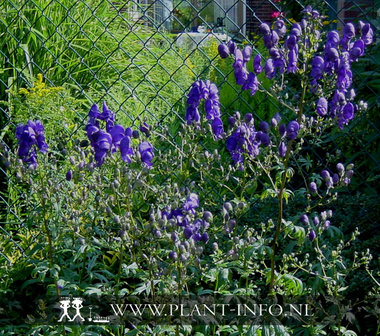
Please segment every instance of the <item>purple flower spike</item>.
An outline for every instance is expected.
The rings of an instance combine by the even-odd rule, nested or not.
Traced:
[[[149,142],[145,141],[140,143],[138,148],[141,158],[141,160],[146,166],[151,167],[152,165],[152,161],[154,157],[154,149],[152,145]]]
[[[227,58],[230,54],[230,51],[226,44],[220,44],[218,47],[218,51],[221,58],[223,59]]]

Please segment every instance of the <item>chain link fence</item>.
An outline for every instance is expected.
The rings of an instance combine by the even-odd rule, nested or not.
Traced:
[[[62,111],[56,111],[48,117],[53,123],[62,124],[68,118],[76,122],[74,127],[64,128],[66,137],[71,137],[84,127],[87,115],[78,112],[88,110],[91,105],[105,100],[120,120],[132,125],[139,125],[140,120],[146,120],[160,128],[175,118],[184,119],[186,98],[192,83],[198,79],[209,79],[219,87],[223,113],[228,116],[235,111],[254,112],[256,118],[266,119],[282,108],[266,94],[258,94],[251,98],[233,84],[231,67],[218,57],[217,48],[219,43],[233,40],[242,44],[251,44],[257,53],[263,51],[258,30],[260,22],[272,22],[282,11],[290,22],[299,20],[299,11],[306,5],[304,1],[236,0],[136,0],[132,1],[4,0],[0,5],[0,102],[1,140],[12,148],[15,125],[27,117],[34,118],[37,110],[44,114],[51,106],[41,106],[34,101],[20,98],[20,89],[25,88],[31,92],[44,92],[55,100],[62,99]],[[355,162],[357,166],[356,184],[351,188],[352,205],[356,210],[364,236],[372,236],[379,228],[378,191],[380,171],[379,136],[379,119],[376,115],[380,104],[379,85],[379,46],[375,44],[365,59],[356,66],[354,76],[358,92],[370,103],[367,114],[358,116],[344,132],[336,133],[329,143],[331,150],[340,149],[347,162]],[[340,29],[345,22],[363,20],[371,23],[377,37],[379,2],[364,0],[350,1],[340,0],[309,1],[326,16],[325,25]],[[0,228],[4,247],[10,244],[20,251],[20,257],[27,255],[15,237],[15,231],[9,231],[9,225],[22,226],[24,221],[14,210],[18,204],[10,204],[8,194],[9,177],[4,162],[1,166],[1,215]],[[345,229],[350,230],[358,224],[353,217]],[[2,262],[10,262],[0,250]],[[12,224],[8,219],[10,215],[18,221]],[[39,85],[40,91],[30,91]],[[56,94],[50,88],[58,88]]]

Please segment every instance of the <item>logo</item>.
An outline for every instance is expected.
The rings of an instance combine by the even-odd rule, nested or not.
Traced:
[[[74,298],[63,297],[59,302],[61,310],[62,310],[61,315],[58,322],[84,322],[87,320],[81,315],[81,310],[83,307],[83,299],[78,297]],[[89,316],[87,319],[88,322],[97,323],[108,323],[110,322],[108,317],[104,317],[96,316],[92,319],[92,306],[89,306]]]
[[[79,321],[84,322],[85,320],[81,315],[80,311],[83,306],[82,304],[83,300],[82,298],[73,298],[73,300],[72,300],[68,298],[63,298],[59,301],[60,303],[60,307],[62,310],[62,314],[58,322],[62,322],[66,317],[66,321],[73,322],[78,319]],[[75,315],[71,318],[68,312],[69,308],[71,308],[75,311]]]

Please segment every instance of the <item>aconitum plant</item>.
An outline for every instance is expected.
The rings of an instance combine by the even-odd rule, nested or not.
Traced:
[[[241,49],[233,42],[218,47],[221,58],[234,58],[231,63],[236,83],[252,96],[261,91],[280,107],[276,115],[259,115],[254,108],[244,115],[237,111],[228,116],[221,104],[217,85],[208,80],[197,80],[189,90],[183,123],[154,127],[146,121],[137,126],[117,124],[117,116],[103,102],[102,111],[94,104],[89,111],[87,125],[66,144],[55,147],[44,136],[44,128],[40,121],[31,121],[16,128],[17,152],[13,158],[8,149],[3,154],[11,173],[10,197],[16,197],[7,216],[9,223],[21,222],[12,238],[19,244],[8,252],[8,247],[1,252],[12,262],[24,254],[28,256],[27,270],[18,272],[20,277],[26,274],[25,286],[38,281],[38,300],[45,284],[47,293],[55,292],[57,296],[106,296],[117,301],[142,296],[153,301],[160,296],[171,299],[175,305],[189,297],[242,295],[249,298],[302,300],[312,294],[311,306],[320,294],[344,303],[321,320],[283,321],[279,318],[272,324],[248,319],[249,325],[230,326],[154,326],[154,333],[177,335],[261,334],[282,336],[299,333],[303,327],[309,335],[351,333],[342,322],[349,311],[344,296],[348,286],[347,276],[362,266],[369,275],[370,254],[349,250],[351,242],[359,235],[356,230],[348,241],[340,230],[339,209],[336,202],[340,192],[348,187],[354,175],[354,165],[344,160],[337,152],[326,153],[324,146],[328,131],[340,132],[365,105],[355,102],[351,64],[357,61],[374,37],[369,24],[347,25],[342,32],[335,31],[325,34],[321,29],[319,12],[307,7],[302,22],[290,25],[278,18],[272,25],[264,24],[260,27],[266,51],[259,56],[250,45]],[[122,327],[115,334],[134,328],[131,333],[151,334],[151,324],[142,326]],[[3,282],[3,292],[12,290],[13,272]],[[332,315],[338,325],[335,329],[326,325]],[[355,255],[352,262],[345,257],[347,250]],[[103,328],[118,328],[110,325]]]

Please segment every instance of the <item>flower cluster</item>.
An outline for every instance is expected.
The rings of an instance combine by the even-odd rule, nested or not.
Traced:
[[[310,241],[312,241],[316,238],[317,234],[316,231],[322,232],[322,230],[327,229],[331,226],[331,223],[329,219],[331,219],[333,215],[333,214],[332,210],[326,210],[328,211],[323,211],[318,215],[319,214],[314,214],[311,216],[312,218],[311,222],[310,219],[307,214],[303,214],[300,218],[301,223],[312,227],[312,229],[310,229],[308,237],[309,237]]]
[[[188,106],[186,112],[186,118],[188,125],[194,122],[197,123],[200,121],[199,105],[200,105],[202,99],[205,100],[204,106],[206,114],[206,119],[210,121],[214,135],[218,139],[222,137],[224,131],[223,127],[223,123],[220,118],[221,114],[220,112],[219,93],[216,85],[208,80],[206,81],[199,80],[199,81],[194,82],[188,96],[187,102]]]
[[[230,55],[234,55],[235,60],[233,66],[235,79],[237,84],[241,86],[243,90],[249,90],[252,97],[257,92],[259,83],[256,75],[262,71],[261,63],[261,59],[259,55],[256,56],[253,61],[253,65],[254,73],[247,70],[247,65],[251,58],[252,52],[252,47],[248,45],[242,50],[239,49],[234,42],[230,41],[227,45],[223,44],[219,45],[218,50],[221,58],[225,58]]]
[[[316,111],[321,117],[328,116],[331,118],[336,118],[338,122],[338,126],[342,129],[349,121],[353,119],[355,111],[355,105],[351,102],[355,96],[355,92],[351,87],[353,80],[353,76],[351,68],[351,63],[357,61],[360,56],[364,56],[365,47],[373,42],[373,30],[369,24],[360,21],[357,28],[351,23],[346,24],[341,35],[336,31],[332,31],[328,33],[323,55],[318,55],[314,57],[312,61],[311,78],[312,92],[317,92],[320,87],[320,83],[324,76],[336,76],[335,84],[336,88],[329,102],[323,95],[317,102]],[[360,33],[359,38],[353,41],[356,35],[356,31]]]
[[[342,163],[338,163],[336,167],[337,171],[337,173],[331,173],[327,170],[323,170],[320,175],[326,184],[327,188],[332,188],[332,187],[341,183],[346,186],[348,186],[354,173],[353,169],[354,165],[353,164],[349,164],[346,169]]]
[[[36,147],[43,153],[47,153],[48,146],[45,140],[44,132],[44,128],[40,120],[33,121],[29,120],[26,125],[21,124],[17,126],[16,131],[16,137],[18,141],[19,148],[18,149],[18,155],[22,160],[23,162],[28,164],[31,168],[35,169],[37,166],[37,154]]]
[[[296,73],[298,68],[297,66],[299,49],[298,42],[302,33],[302,29],[301,25],[297,23],[293,24],[292,28],[284,43],[284,47],[280,47],[279,41],[284,38],[286,31],[286,26],[283,20],[279,19],[273,23],[273,29],[266,23],[262,23],[260,26],[260,32],[262,32],[264,44],[268,50],[270,57],[266,60],[265,71],[267,78],[271,79],[275,76],[277,72],[281,74],[285,72],[290,73]]]
[[[134,131],[130,128],[125,128],[119,124],[115,124],[115,114],[109,110],[105,102],[103,102],[103,110],[101,114],[98,107],[95,103],[89,111],[89,120],[86,126],[86,132],[95,153],[95,159],[98,166],[102,165],[108,153],[114,153],[119,149],[123,161],[129,163],[131,162],[134,151],[132,147],[132,137],[139,137],[138,131]],[[154,156],[154,147],[147,141],[142,141],[137,148],[142,161],[147,167],[151,167]],[[145,123],[141,126],[145,135],[149,132],[149,126]],[[101,121],[105,122],[106,130],[101,129],[100,122]]]
[[[213,218],[212,214],[210,212],[206,211],[199,217],[196,210],[199,206],[199,200],[198,195],[194,193],[190,193],[186,200],[180,208],[174,208],[168,207],[161,211],[159,211],[159,215],[161,227],[154,229],[154,234],[158,237],[162,236],[163,232],[167,232],[175,246],[175,247],[169,254],[169,258],[175,260],[179,257],[181,261],[186,261],[190,256],[191,249],[196,248],[195,244],[199,242],[208,243],[209,237],[207,230]],[[179,229],[182,234],[179,234]]]
[[[282,157],[286,157],[287,147],[285,143],[285,137],[289,140],[293,140],[297,138],[300,128],[300,127],[299,123],[295,120],[292,121],[287,124],[289,125],[281,124],[279,127],[279,133],[281,137],[282,141],[280,143],[278,151],[281,158]],[[274,119],[272,120],[272,124],[278,124],[278,123],[281,119],[279,115],[276,115]]]
[[[256,131],[254,124],[254,119],[252,113],[246,114],[243,123],[239,119],[240,115],[238,113],[235,119],[235,117],[230,118],[229,121],[235,128],[231,135],[227,138],[226,147],[230,154],[235,165],[237,165],[241,170],[243,169],[244,153],[246,153],[253,158],[259,154],[260,150],[260,145],[267,147],[271,142],[268,134],[269,126],[266,122],[261,122],[259,126],[260,130]]]

